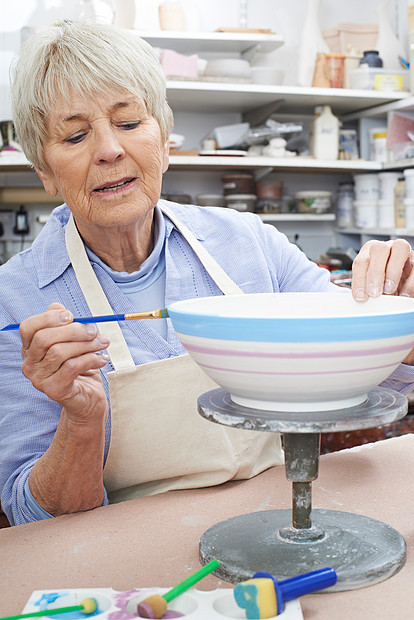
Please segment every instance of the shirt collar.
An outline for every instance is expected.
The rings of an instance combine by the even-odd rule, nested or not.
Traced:
[[[65,203],[54,209],[46,225],[32,244],[34,267],[37,273],[39,287],[43,288],[62,275],[71,263],[66,249],[65,238],[65,229],[71,212]],[[160,199],[159,204],[164,203],[174,210],[180,220],[195,235],[198,240],[204,240],[205,236],[194,219],[194,213],[190,207]],[[165,237],[167,241],[175,226],[166,215],[162,214],[165,222]],[[161,212],[157,205],[155,208]]]

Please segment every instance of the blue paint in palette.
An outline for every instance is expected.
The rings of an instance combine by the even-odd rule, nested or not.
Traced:
[[[88,614],[78,611],[67,612],[63,614],[53,614],[53,607],[45,617],[53,618],[57,620],[84,620],[88,617],[89,618],[101,614],[102,610],[98,608],[92,613]],[[34,602],[34,605],[39,607],[39,611],[47,610],[49,605],[55,603],[60,598],[68,596],[69,592],[61,591],[63,592],[57,592],[43,593],[39,600]],[[62,607],[80,604],[80,602],[69,601],[62,601],[62,604],[58,607]]]

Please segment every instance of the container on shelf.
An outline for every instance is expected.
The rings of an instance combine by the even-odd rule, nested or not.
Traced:
[[[340,183],[336,203],[336,223],[338,227],[343,228],[354,226],[354,186],[350,183]]]
[[[373,133],[374,160],[382,163],[386,163],[389,159],[389,155],[387,147],[387,132],[382,131],[382,132]]]
[[[255,210],[256,213],[281,213],[282,202],[281,199],[267,198],[263,198],[256,201]]]
[[[397,184],[400,177],[400,172],[383,172],[378,174],[379,192],[379,200],[382,200],[390,202],[394,202],[394,196],[395,188]]]
[[[360,67],[349,72],[350,86],[353,89],[388,91],[396,92],[408,90],[409,71],[401,69],[401,71],[378,68],[368,67],[368,65],[360,65]]]
[[[335,116],[333,114],[329,105],[324,105],[320,114],[314,118],[313,133],[313,152],[311,153],[316,159],[329,160],[338,160],[339,144],[339,119]]]
[[[404,199],[405,199],[406,185],[404,177],[399,177],[399,178],[394,190],[394,200],[395,222],[395,228],[406,228],[406,217]]]
[[[331,88],[343,88],[344,84],[344,69],[345,55],[338,53],[330,53],[326,55],[326,63],[327,71]]]
[[[412,169],[404,169],[403,173],[405,180],[405,188],[406,198],[410,197],[414,199],[414,168]]]
[[[359,68],[360,58],[361,60],[361,54],[358,48],[354,46],[349,46],[346,52],[344,64],[344,88],[350,88],[350,72],[354,69]]]
[[[256,194],[259,199],[264,199],[279,200],[282,198],[283,188],[283,181],[279,180],[272,179],[271,177],[266,177],[261,179],[256,182]]]
[[[230,195],[226,195],[225,198],[227,207],[235,209],[239,211],[247,211],[254,212],[256,203],[257,196],[253,194],[232,194]]]
[[[362,201],[354,200],[354,213],[355,223],[356,227],[361,228],[375,228],[378,223],[377,211],[378,203],[377,201]]]
[[[159,4],[159,18],[161,30],[174,31],[183,31],[186,29],[185,18],[183,7],[180,1],[165,0]]]
[[[196,196],[196,204],[200,206],[205,206],[226,207],[226,201],[224,196],[219,194],[201,194]]]
[[[406,228],[409,229],[414,229],[414,199],[413,197],[409,197],[404,199],[405,212],[406,224]]]
[[[375,46],[378,36],[378,24],[372,24],[346,23],[340,23],[333,28],[325,29],[322,32],[324,38],[332,52],[347,53],[349,48],[355,48],[359,50],[367,50]]]
[[[363,56],[360,60],[359,64],[361,65],[365,64],[372,68],[383,68],[383,62],[382,58],[380,58],[378,50],[367,50],[363,52]]]
[[[385,122],[384,125],[368,129],[368,138],[369,160],[371,161],[375,161],[375,151],[374,136],[375,134],[379,134],[385,132],[387,132],[387,126]]]
[[[222,176],[221,181],[222,179],[223,192],[225,196],[233,194],[255,194],[255,180],[253,174],[249,173],[235,173],[231,174],[226,174]]]
[[[359,158],[358,142],[357,135],[357,131],[353,129],[341,129],[339,139],[339,158],[344,159],[348,159],[353,160]]]
[[[354,178],[355,191],[355,200],[365,202],[377,202],[379,198],[379,182],[377,174],[355,174],[353,178]]]
[[[332,192],[328,191],[313,190],[311,191],[300,191],[295,194],[295,203],[297,212],[307,214],[320,214],[328,212],[331,208],[332,202]]]
[[[395,226],[395,214],[394,203],[393,199],[389,199],[381,200],[381,198],[378,202],[378,224],[379,228],[393,229]]]

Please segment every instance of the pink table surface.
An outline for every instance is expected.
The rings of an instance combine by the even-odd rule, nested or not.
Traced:
[[[208,527],[226,518],[249,512],[291,507],[291,487],[285,478],[283,466],[268,470],[252,480],[232,482],[212,488],[172,492],[104,507],[87,512],[0,530],[0,615],[19,614],[33,590],[84,587],[112,587],[119,590],[150,586],[171,587],[199,568],[198,551],[199,538]],[[321,456],[319,478],[313,484],[313,507],[353,512],[380,520],[397,529],[405,538],[408,549],[406,565],[398,574],[380,584],[353,591],[305,596],[300,599],[305,620],[383,620],[414,620],[414,435],[411,434]],[[200,589],[229,588],[228,584],[211,575],[198,584]]]

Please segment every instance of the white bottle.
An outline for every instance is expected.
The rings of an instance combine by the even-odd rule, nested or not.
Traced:
[[[324,105],[321,114],[314,120],[313,143],[313,154],[316,159],[329,160],[334,160],[338,159],[339,145],[339,129],[340,123],[338,118],[333,115],[330,106]]]

